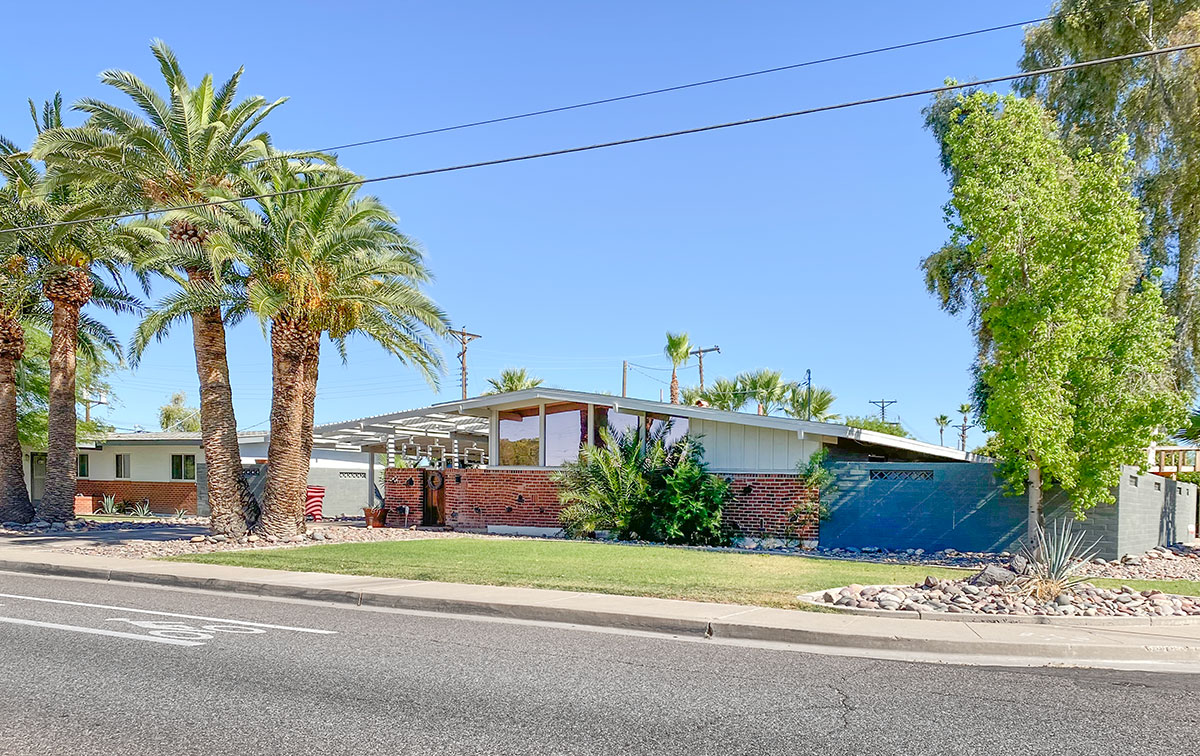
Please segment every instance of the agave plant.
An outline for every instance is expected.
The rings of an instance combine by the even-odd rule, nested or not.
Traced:
[[[1085,533],[1073,530],[1073,521],[1069,519],[1059,519],[1048,528],[1038,524],[1033,542],[1022,544],[1021,553],[1028,561],[1027,573],[1018,579],[1018,589],[1024,594],[1043,602],[1052,600],[1086,578],[1078,574],[1081,566],[1095,556],[1098,540],[1089,546],[1084,545]]]
[[[107,515],[114,515],[119,514],[119,508],[114,495],[110,494],[107,494],[102,497],[100,506],[98,512]]]
[[[183,520],[188,514],[188,510],[181,508],[177,508],[174,515],[176,519]]]
[[[130,509],[129,514],[135,517],[146,518],[155,516],[150,507],[148,502],[143,501],[143,502],[137,504]]]

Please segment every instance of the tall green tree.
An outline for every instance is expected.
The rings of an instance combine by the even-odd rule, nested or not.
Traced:
[[[739,388],[748,399],[754,401],[757,405],[757,411],[759,415],[768,415],[784,406],[795,384],[784,380],[781,372],[767,369],[762,369],[755,371],[738,374],[737,381]]]
[[[269,333],[273,365],[269,460],[260,520],[254,530],[283,538],[304,532],[304,504],[313,438],[313,420],[322,336],[327,337],[345,360],[347,340],[356,336],[371,340],[436,385],[443,362],[435,340],[449,333],[447,315],[420,290],[431,278],[420,247],[397,229],[393,215],[376,197],[358,196],[358,188],[335,185],[350,176],[326,166],[272,160],[244,172],[239,182],[251,195],[285,194],[260,198],[254,206],[236,205],[213,219],[218,229],[211,242],[217,252],[239,257],[248,275],[240,282],[228,282],[232,310],[254,315]],[[161,320],[181,317],[203,303],[207,295],[201,294],[199,303],[179,300],[153,316]],[[151,323],[146,330],[157,331],[164,323]]]
[[[1106,151],[1120,135],[1128,135],[1127,154],[1133,163],[1134,187],[1144,213],[1141,255],[1143,276],[1156,267],[1166,270],[1164,297],[1175,320],[1176,347],[1172,364],[1178,386],[1192,392],[1197,380],[1197,357],[1200,352],[1200,107],[1200,51],[1191,50],[1176,54],[1144,57],[1035,77],[1017,83],[1021,94],[1037,94],[1057,117],[1070,150]],[[1149,0],[1145,2],[1112,2],[1108,0],[1058,0],[1055,17],[1027,30],[1021,67],[1030,70],[1148,50],[1194,41],[1200,31],[1200,0]]]
[[[45,490],[35,515],[50,522],[73,519],[76,484],[77,413],[77,347],[82,323],[81,310],[88,302],[119,312],[136,312],[142,305],[121,286],[121,273],[149,238],[143,229],[102,220],[74,223],[103,217],[121,208],[121,192],[113,186],[77,178],[60,176],[37,165],[28,152],[15,152],[8,141],[0,152],[0,170],[6,181],[6,194],[11,200],[0,208],[0,244],[14,248],[30,263],[45,299],[50,302],[50,331],[47,465]],[[62,99],[58,94],[44,105],[40,120],[31,101],[31,111],[39,134],[62,128]]]
[[[172,431],[195,432],[200,431],[199,408],[187,406],[187,392],[180,391],[173,394],[169,402],[159,408],[159,416],[160,428],[164,431]]]
[[[703,401],[712,408],[728,411],[737,411],[744,407],[749,398],[735,379],[719,378],[709,383],[702,391],[699,387],[688,387],[682,390],[684,401],[689,404],[694,404],[698,401]]]
[[[161,93],[133,73],[120,70],[105,70],[100,80],[133,102],[134,111],[94,98],[81,99],[74,107],[90,117],[83,128],[51,129],[40,135],[35,151],[66,178],[105,181],[130,198],[136,209],[159,210],[205,201],[216,190],[228,189],[241,169],[269,156],[270,136],[259,128],[284,98],[269,102],[260,95],[237,100],[242,68],[218,87],[209,74],[192,87],[173,52],[164,42],[154,41],[150,48],[160,67],[164,88]],[[204,214],[169,213],[163,217],[168,224],[171,255],[164,255],[160,244],[155,271],[177,284],[187,301],[206,305],[190,314],[200,392],[202,444],[206,460],[208,493],[213,531],[234,536],[243,534],[259,508],[243,476],[229,375],[224,314],[219,305],[221,280],[230,261],[213,256],[205,242],[213,226]],[[133,345],[130,355],[136,365],[145,343]]]
[[[489,390],[485,391],[484,395],[513,392],[533,388],[542,385],[543,380],[529,374],[525,368],[507,368],[502,370],[497,378],[488,378]]]
[[[678,366],[687,363],[692,347],[688,334],[684,332],[678,334],[667,332],[664,353],[672,364],[672,370],[670,386],[670,403],[675,404],[680,404],[680,387],[677,374]]]
[[[1034,100],[977,93],[962,97],[949,122],[945,142],[952,180],[952,198],[948,207],[953,244],[963,248],[978,276],[978,308],[991,334],[980,363],[981,418],[1003,460],[1006,479],[1015,490],[1028,485],[1031,535],[1039,520],[1043,482],[1052,481],[1067,492],[1079,517],[1096,504],[1111,501],[1110,489],[1118,483],[1121,464],[1140,464],[1149,443],[1180,422],[1185,396],[1174,388],[1170,369],[1172,321],[1155,281],[1139,278],[1141,263],[1137,255],[1142,220],[1131,191],[1125,141],[1119,140],[1100,152],[1083,149],[1073,156],[1060,139],[1052,116]]]

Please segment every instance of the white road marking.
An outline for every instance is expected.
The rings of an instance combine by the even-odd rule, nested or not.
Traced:
[[[163,644],[183,646],[204,646],[203,642],[145,635],[77,626],[8,617],[0,617],[0,623],[5,623],[90,634],[124,638],[136,640],[154,642]]]
[[[204,616],[149,610],[118,606],[98,604],[20,595],[0,593],[0,598],[6,598],[48,603],[76,606],[171,617],[199,620],[215,623],[241,625],[245,626],[317,634],[337,634],[337,631],[278,625]]]

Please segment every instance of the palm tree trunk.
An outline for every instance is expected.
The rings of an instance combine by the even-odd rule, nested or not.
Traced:
[[[59,297],[60,291],[48,292],[52,307],[51,341],[49,360],[48,437],[46,480],[42,498],[36,509],[38,519],[54,522],[60,522],[73,519],[76,488],[77,420],[76,409],[76,351],[81,303],[76,296]],[[61,284],[62,289],[68,288],[70,284]],[[90,280],[87,290],[90,296]],[[49,281],[46,289],[52,289]]]
[[[680,389],[677,374],[677,369],[673,365],[670,386],[670,403],[675,404],[680,404]]]
[[[12,521],[26,523],[34,519],[34,511],[25,482],[18,426],[16,364],[24,355],[23,330],[15,318],[4,318],[0,325],[0,522]]]
[[[309,464],[311,442],[304,442],[308,398],[307,363],[308,345],[305,325],[286,318],[277,318],[271,324],[271,342],[273,369],[273,386],[267,475],[261,519],[257,530],[268,535],[287,538],[304,532],[304,505]]]
[[[246,533],[250,523],[257,519],[258,505],[246,482],[242,466],[229,374],[224,323],[219,308],[193,314],[192,319],[196,366],[199,380],[201,433],[207,473],[207,489],[213,532],[237,538]]]

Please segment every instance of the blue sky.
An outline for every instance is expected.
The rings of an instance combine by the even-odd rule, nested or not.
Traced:
[[[619,392],[623,358],[643,367],[630,372],[630,394],[654,399],[665,386],[664,330],[688,330],[696,343],[722,347],[705,361],[706,379],[765,366],[798,380],[811,367],[815,383],[832,388],[841,414],[872,414],[871,399],[898,399],[890,411],[921,439],[937,441],[934,415],[952,412],[967,396],[972,345],[966,322],[944,315],[925,291],[917,263],[946,238],[942,209],[947,194],[932,138],[922,129],[922,100],[908,100],[590,153],[376,185],[372,190],[395,210],[405,231],[422,242],[437,279],[430,292],[458,325],[484,335],[470,347],[471,394],[505,366],[524,366],[553,386]],[[199,15],[188,4],[132,3],[67,5],[47,30],[41,5],[26,2],[7,9],[7,42],[5,75],[0,80],[0,132],[23,143],[32,137],[25,98],[120,97],[97,82],[103,68],[124,68],[156,81],[148,40],[159,36],[173,46],[192,79],[212,70],[220,79],[244,64],[243,93],[291,98],[267,123],[279,147],[313,148],[567,104],[1037,17],[1049,11],[1047,2],[966,3],[614,2],[598,5],[567,3],[209,2]],[[396,173],[615,139],[933,86],[948,76],[965,79],[1015,72],[1022,31],[1014,30],[578,111],[342,151],[342,163],[366,176]],[[316,420],[323,422],[400,410],[459,395],[454,345],[444,348],[449,370],[438,393],[374,346],[357,341],[345,366],[330,348],[323,356]],[[119,428],[157,428],[157,408],[176,389],[198,400],[189,329],[150,349],[137,372],[122,371],[112,379],[118,403],[99,412]],[[270,396],[270,355],[260,327],[247,322],[230,332],[230,360],[240,427],[266,428]],[[104,315],[124,339],[136,321]],[[685,385],[695,381],[695,361],[680,376]]]

